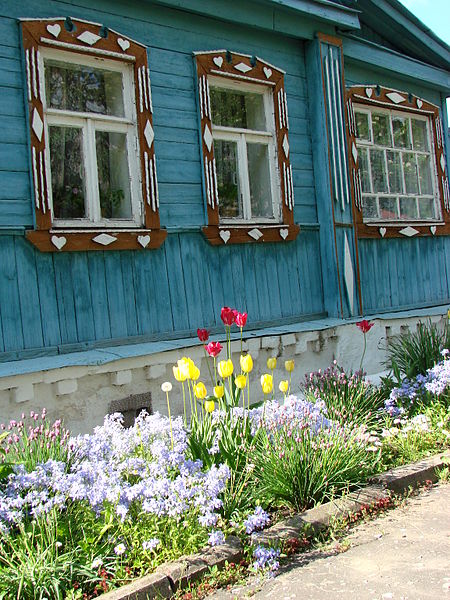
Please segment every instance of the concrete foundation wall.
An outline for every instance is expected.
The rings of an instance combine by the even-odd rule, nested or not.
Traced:
[[[173,378],[172,367],[181,356],[190,356],[201,369],[201,379],[211,394],[211,384],[202,346],[198,346],[118,360],[101,365],[83,366],[73,366],[0,378],[0,423],[19,418],[21,414],[46,408],[49,419],[63,418],[66,426],[74,433],[87,433],[95,426],[101,424],[105,415],[116,410],[138,410],[145,406],[161,413],[167,413],[165,394],[161,390],[161,384],[167,380],[173,382],[173,390],[170,395],[172,413],[182,414],[181,386]],[[273,355],[279,359],[275,373],[275,388],[278,392],[278,382],[286,377],[284,360],[295,358],[295,368],[292,378],[292,392],[296,392],[305,374],[318,369],[325,369],[334,359],[347,370],[358,370],[363,348],[363,335],[352,322],[309,331],[302,331],[270,336],[251,337],[244,341],[244,350],[248,350],[254,359],[254,369],[251,375],[251,396],[255,402],[261,393],[259,381],[261,374],[267,371],[266,360]],[[387,341],[403,332],[416,330],[418,322],[427,318],[424,310],[420,316],[374,319],[374,326],[367,335],[367,348],[363,366],[369,375],[375,375],[385,370],[386,348]],[[235,368],[239,365],[240,341],[232,341],[232,349]],[[443,323],[447,315],[437,314],[430,316],[432,322]]]

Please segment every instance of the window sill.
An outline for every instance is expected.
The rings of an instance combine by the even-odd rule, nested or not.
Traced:
[[[159,248],[165,240],[168,232],[164,229],[145,229],[125,230],[109,229],[85,230],[79,229],[75,231],[67,230],[53,229],[49,230],[42,230],[28,231],[25,236],[32,244],[42,252],[89,251],[126,250],[145,250]]]
[[[293,224],[264,225],[253,224],[230,227],[224,224],[220,226],[216,226],[212,225],[203,227],[202,231],[208,242],[212,245],[223,245],[249,243],[267,243],[286,242],[295,240],[300,230],[300,226]]]
[[[437,222],[421,223],[408,222],[402,223],[383,222],[375,223],[357,223],[357,234],[358,238],[370,238],[374,239],[387,238],[430,237],[444,235],[450,235],[450,223]]]

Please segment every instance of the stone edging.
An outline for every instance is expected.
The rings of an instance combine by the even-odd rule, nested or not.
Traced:
[[[450,449],[439,454],[412,464],[392,469],[372,479],[371,484],[346,496],[311,509],[280,522],[264,531],[253,534],[251,538],[253,543],[273,546],[291,538],[297,538],[303,534],[306,527],[315,532],[325,529],[337,518],[343,518],[359,510],[365,505],[370,505],[381,499],[390,497],[390,492],[402,492],[410,487],[415,487],[429,480],[433,482],[437,481],[437,470],[450,462]],[[174,562],[163,564],[152,574],[138,579],[132,583],[100,596],[104,600],[147,600],[163,598],[170,598],[177,589],[199,578],[214,566],[222,569],[226,562],[239,562],[243,555],[243,547],[238,537],[230,536],[223,545],[208,549],[203,552],[183,557]]]

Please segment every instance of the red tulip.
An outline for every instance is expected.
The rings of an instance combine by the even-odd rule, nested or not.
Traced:
[[[244,313],[236,312],[235,317],[235,322],[238,327],[242,328],[246,325],[247,319],[247,313],[243,312]]]
[[[210,356],[215,357],[220,353],[222,349],[222,345],[218,342],[211,342],[204,347],[206,351]]]
[[[370,322],[366,320],[362,320],[362,321],[356,323],[356,325],[364,334],[366,333],[373,327],[374,323],[370,323]]]
[[[226,326],[231,326],[235,321],[235,314],[233,310],[229,307],[226,306],[221,309],[221,318],[223,322]]]
[[[202,342],[206,342],[209,338],[209,331],[205,329],[202,329],[198,328],[197,331],[197,335],[200,341]]]

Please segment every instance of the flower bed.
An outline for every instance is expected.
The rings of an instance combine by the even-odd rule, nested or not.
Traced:
[[[278,563],[277,549],[253,547],[249,535],[273,522],[279,510],[303,510],[363,484],[373,474],[404,459],[411,450],[422,455],[448,444],[448,362],[446,358],[424,377],[428,412],[420,416],[423,405],[415,403],[408,415],[391,416],[379,407],[384,403],[379,391],[365,381],[362,372],[348,375],[334,363],[327,371],[311,374],[296,395],[290,390],[294,360],[285,360],[286,377],[277,386],[283,399],[276,400],[274,374],[277,358],[271,357],[257,387],[249,384],[254,360],[243,352],[237,370],[230,357],[231,326],[237,325],[242,333],[248,315],[224,307],[222,317],[226,330],[226,345],[209,341],[209,333],[202,328],[198,333],[209,359],[210,385],[200,380],[201,372],[191,359],[184,357],[174,367],[174,378],[181,385],[184,409],[182,417],[171,417],[170,396],[173,383],[165,382],[161,388],[167,399],[168,416],[140,414],[132,428],[123,428],[120,415],[111,415],[91,434],[72,438],[59,421],[49,425],[45,413],[30,415],[8,425],[0,439],[3,457],[0,467],[0,597],[89,599],[153,570],[162,563],[211,545],[220,545],[228,534],[238,535],[244,543],[249,567],[273,573]],[[393,391],[387,405],[388,410],[402,394]],[[364,346],[371,325],[363,321]],[[425,445],[418,443],[428,431],[432,435]]]

